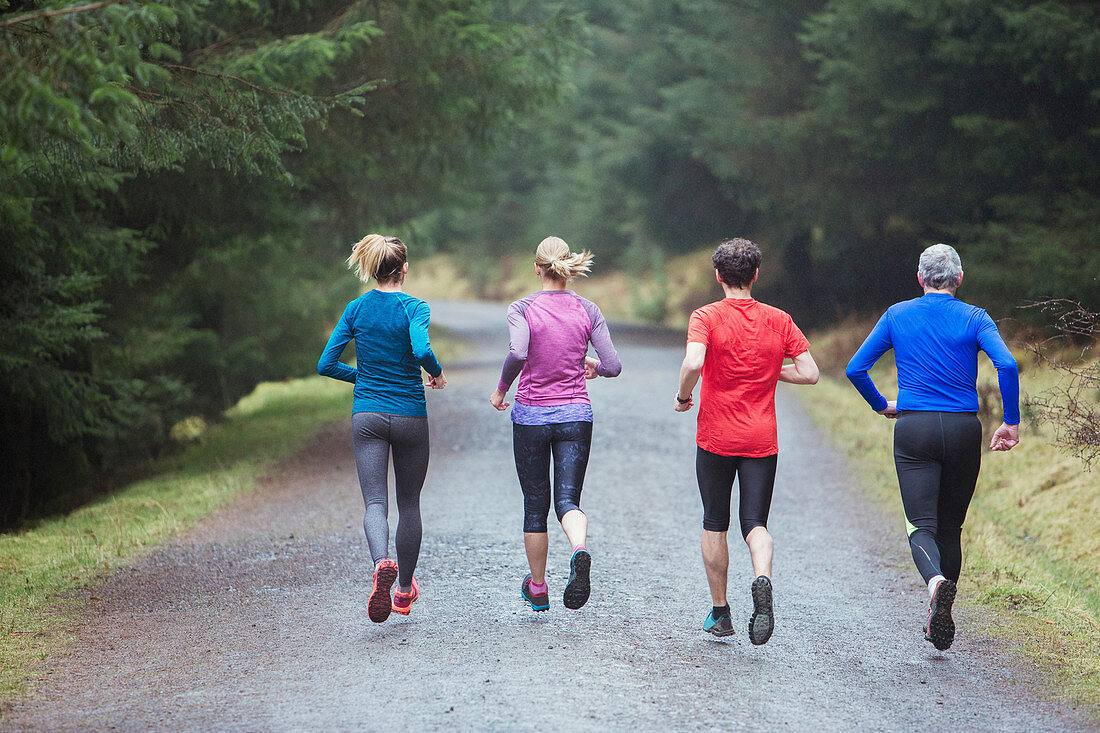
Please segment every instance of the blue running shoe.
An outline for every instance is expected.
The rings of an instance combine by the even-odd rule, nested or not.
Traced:
[[[537,595],[532,594],[530,587],[532,579],[532,575],[528,574],[524,579],[521,585],[521,594],[524,600],[529,604],[533,611],[539,612],[548,610],[549,606],[549,600],[548,593],[544,593]]]
[[[704,631],[718,637],[724,637],[734,634],[734,629],[730,615],[728,613],[724,613],[715,618],[712,610],[708,615],[704,622],[703,627]]]

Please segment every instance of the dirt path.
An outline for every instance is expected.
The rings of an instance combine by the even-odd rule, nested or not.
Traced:
[[[777,633],[766,647],[752,647],[743,631],[721,642],[699,631],[710,604],[697,545],[701,512],[693,471],[693,417],[674,414],[669,406],[681,353],[679,342],[637,330],[616,329],[624,376],[591,385],[598,423],[583,503],[591,519],[594,598],[579,612],[565,611],[560,602],[569,551],[561,532],[551,534],[551,612],[535,616],[517,597],[525,566],[520,539],[521,501],[511,461],[510,424],[486,404],[503,354],[499,331],[500,307],[438,306],[434,315],[478,343],[480,358],[447,367],[450,388],[430,395],[433,458],[423,502],[425,537],[418,576],[423,593],[411,616],[372,625],[365,616],[370,560],[360,526],[362,510],[345,424],[332,427],[265,481],[261,489],[96,589],[69,653],[51,660],[47,679],[6,714],[0,730],[414,730],[447,728],[501,730],[707,729],[876,730],[1095,730],[1079,712],[1037,699],[1031,674],[1011,664],[996,642],[977,634],[970,611],[961,608],[959,637],[951,651],[937,654],[918,632],[925,592],[905,555],[900,523],[865,510],[851,488],[852,474],[801,412],[793,390],[780,391],[781,459],[771,526],[776,538]],[[739,628],[748,620],[751,573],[743,546],[732,545],[731,602]]]

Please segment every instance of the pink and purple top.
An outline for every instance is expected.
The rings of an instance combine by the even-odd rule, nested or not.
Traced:
[[[585,382],[584,360],[591,342],[599,361],[596,372],[602,377],[616,377],[621,371],[621,364],[602,313],[595,304],[569,290],[536,292],[511,304],[508,310],[510,344],[498,387],[504,393],[519,375],[513,415],[513,421],[530,424],[544,424],[535,413],[544,413],[543,420],[555,413],[565,414],[573,411],[541,409],[575,405],[589,406],[587,413],[591,421],[590,403]]]

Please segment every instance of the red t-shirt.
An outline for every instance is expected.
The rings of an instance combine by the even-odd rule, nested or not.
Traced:
[[[774,395],[783,360],[807,351],[810,344],[788,314],[781,310],[750,299],[727,298],[707,305],[693,312],[689,321],[687,341],[704,344],[707,348],[702,371],[697,430],[697,445],[705,450],[722,456],[763,457],[778,453]]]

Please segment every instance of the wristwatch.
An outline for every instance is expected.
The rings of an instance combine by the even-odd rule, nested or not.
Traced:
[[[692,402],[692,398],[691,394],[687,399],[681,399],[677,393],[676,398],[678,403],[683,404],[687,404],[691,402]]]

